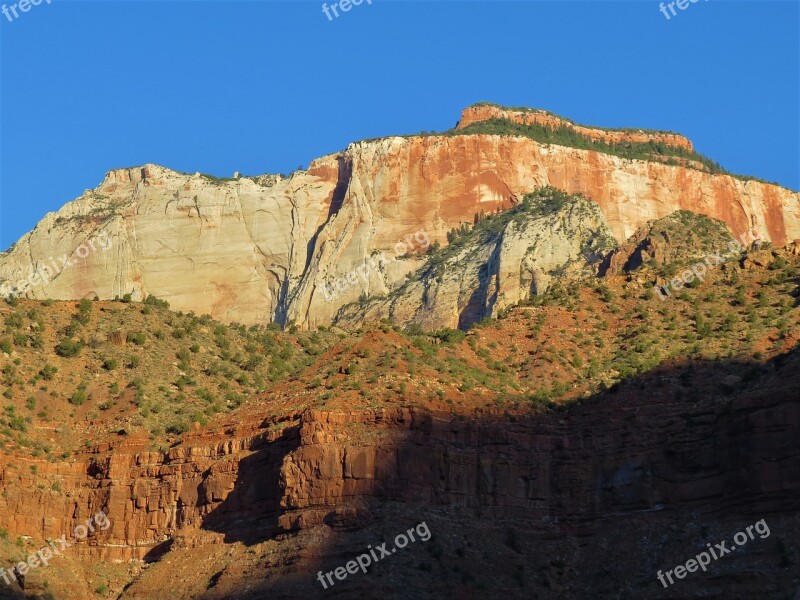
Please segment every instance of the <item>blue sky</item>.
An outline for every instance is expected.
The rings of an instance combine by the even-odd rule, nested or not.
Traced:
[[[584,123],[614,127],[642,127],[672,130],[688,135],[700,151],[732,170],[800,189],[800,41],[800,2],[758,1],[749,2],[699,1],[667,21],[655,2],[497,1],[367,1],[329,22],[322,11],[322,2],[54,1],[34,6],[11,22],[0,14],[0,251],[11,245],[44,215],[99,184],[108,169],[154,162],[182,171],[231,176],[235,170],[247,174],[286,172],[361,138],[452,128],[464,106],[481,100],[543,108]]]

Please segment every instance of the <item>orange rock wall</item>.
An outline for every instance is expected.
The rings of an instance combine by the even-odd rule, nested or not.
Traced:
[[[489,213],[509,207],[535,188],[546,185],[586,196],[599,204],[616,240],[621,243],[647,222],[683,208],[724,221],[737,236],[754,229],[778,247],[800,238],[800,194],[778,186],[707,173],[686,167],[623,158],[594,151],[540,144],[528,138],[496,135],[392,137],[351,144],[345,151],[314,160],[308,169],[286,178],[271,176],[220,181],[154,166],[111,171],[101,186],[45,218],[10,251],[0,255],[0,278],[17,283],[52,256],[68,255],[93,235],[108,237],[112,247],[106,252],[94,252],[45,284],[37,283],[25,292],[29,297],[67,299],[97,296],[106,300],[129,293],[138,301],[150,294],[167,299],[173,308],[246,324],[295,321],[300,327],[329,326],[341,308],[365,295],[386,295],[424,262],[419,257],[396,261],[383,269],[372,269],[367,282],[350,285],[330,302],[323,292],[324,285],[355,273],[374,253],[383,252],[393,259],[397,244],[423,229],[431,240],[446,244],[447,231],[473,220],[476,213]],[[474,107],[466,112],[465,122],[492,114],[493,107]]]
[[[664,132],[654,132],[642,130],[619,130],[595,128],[579,125],[544,111],[532,109],[527,111],[507,109],[492,105],[479,105],[466,108],[462,113],[457,129],[463,129],[474,123],[484,121],[495,118],[508,120],[518,124],[527,125],[536,124],[552,128],[566,127],[580,134],[595,140],[613,144],[628,142],[639,143],[654,142],[681,148],[690,151],[694,150],[690,140],[681,135]]]
[[[536,187],[548,184],[571,193],[582,193],[600,205],[618,241],[622,242],[647,221],[663,217],[677,210],[685,209],[722,220],[737,234],[757,226],[767,239],[780,246],[800,237],[800,194],[780,187],[753,181],[743,181],[727,175],[712,175],[683,167],[626,159],[594,151],[543,145],[526,138],[492,135],[396,138],[352,145],[347,151],[353,162],[353,174],[345,203],[367,201],[371,214],[382,217],[374,242],[377,247],[393,244],[404,235],[423,226],[437,239],[446,243],[446,231],[462,222],[471,222],[475,213],[508,206]]]
[[[184,537],[201,528],[222,532],[234,539],[257,530],[276,533],[336,520],[358,519],[363,503],[381,499],[441,506],[492,507],[496,517],[527,519],[560,517],[573,519],[675,507],[719,507],[734,497],[751,511],[799,508],[800,473],[797,469],[800,406],[789,398],[798,390],[795,376],[778,390],[766,389],[722,402],[708,394],[668,402],[657,399],[643,406],[635,396],[608,397],[565,414],[551,413],[510,424],[502,417],[465,419],[411,407],[352,412],[309,411],[284,417],[282,427],[255,419],[211,433],[188,435],[184,445],[164,453],[148,452],[135,444],[96,449],[98,453],[59,465],[37,460],[38,474],[32,477],[28,458],[0,468],[0,525],[12,535],[58,538],[102,508],[113,525],[73,551],[108,560],[141,559],[157,555],[161,544],[180,531]],[[62,491],[37,488],[34,481],[49,481],[58,476]],[[670,450],[677,435],[682,440],[679,456]]]

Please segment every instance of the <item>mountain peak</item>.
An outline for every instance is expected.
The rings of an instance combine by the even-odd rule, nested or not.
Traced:
[[[541,109],[518,107],[513,108],[485,102],[481,102],[467,107],[463,111],[456,130],[462,130],[474,124],[494,120],[502,120],[526,126],[537,125],[553,129],[566,129],[585,137],[610,144],[631,143],[645,143],[652,142],[693,151],[693,145],[689,139],[677,133],[634,128],[618,129],[597,127],[577,124],[568,119]]]

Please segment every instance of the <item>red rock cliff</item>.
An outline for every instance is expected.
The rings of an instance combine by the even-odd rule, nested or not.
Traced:
[[[357,301],[362,294],[380,295],[399,285],[421,262],[398,261],[384,271],[371,273],[368,284],[351,286],[331,301],[322,293],[325,285],[364,264],[374,252],[391,251],[399,241],[423,229],[432,240],[445,244],[448,230],[473,221],[474,214],[506,208],[535,188],[545,185],[584,195],[598,203],[618,243],[625,240],[644,224],[683,208],[724,221],[737,236],[756,228],[762,237],[780,247],[800,237],[800,194],[778,186],[659,162],[627,159],[596,151],[542,144],[523,136],[477,135],[393,137],[351,144],[345,151],[314,160],[308,169],[285,178],[242,178],[223,181],[152,166],[111,172],[102,186],[47,217],[9,252],[0,255],[0,279],[18,282],[49,257],[70,254],[92,235],[110,239],[108,252],[91,252],[86,259],[43,284],[38,282],[25,292],[29,297],[70,299],[95,294],[104,299],[131,292],[135,300],[151,294],[167,299],[175,309],[209,314],[221,320],[254,323],[295,321],[300,326],[328,325],[342,306]],[[481,106],[466,110],[462,125],[499,114],[497,107]],[[515,113],[508,118],[551,120],[556,117],[535,111]],[[663,141],[690,148],[685,138],[670,135]],[[593,130],[598,135],[635,135],[640,133]]]
[[[672,133],[630,129],[618,130],[590,127],[576,124],[566,119],[542,110],[532,109],[510,109],[488,104],[480,104],[463,109],[461,118],[456,129],[463,129],[474,123],[494,119],[502,119],[525,125],[536,124],[552,128],[565,127],[591,139],[611,144],[617,144],[627,142],[641,143],[654,142],[685,149],[689,151],[693,151],[693,145],[686,137]]]

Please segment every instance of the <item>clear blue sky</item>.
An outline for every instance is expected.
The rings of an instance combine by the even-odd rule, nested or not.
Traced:
[[[689,135],[698,150],[730,169],[800,189],[799,5],[797,1],[697,2],[667,21],[655,1],[607,2],[484,2],[367,0],[329,23],[317,1],[263,2],[51,1],[33,7],[11,22],[0,14],[1,96],[0,250],[8,247],[45,215],[99,184],[108,169],[152,162],[182,171],[231,176],[235,170],[247,174],[286,172],[358,139],[449,128],[457,121],[461,108],[480,100],[543,108],[587,124],[668,129]]]

